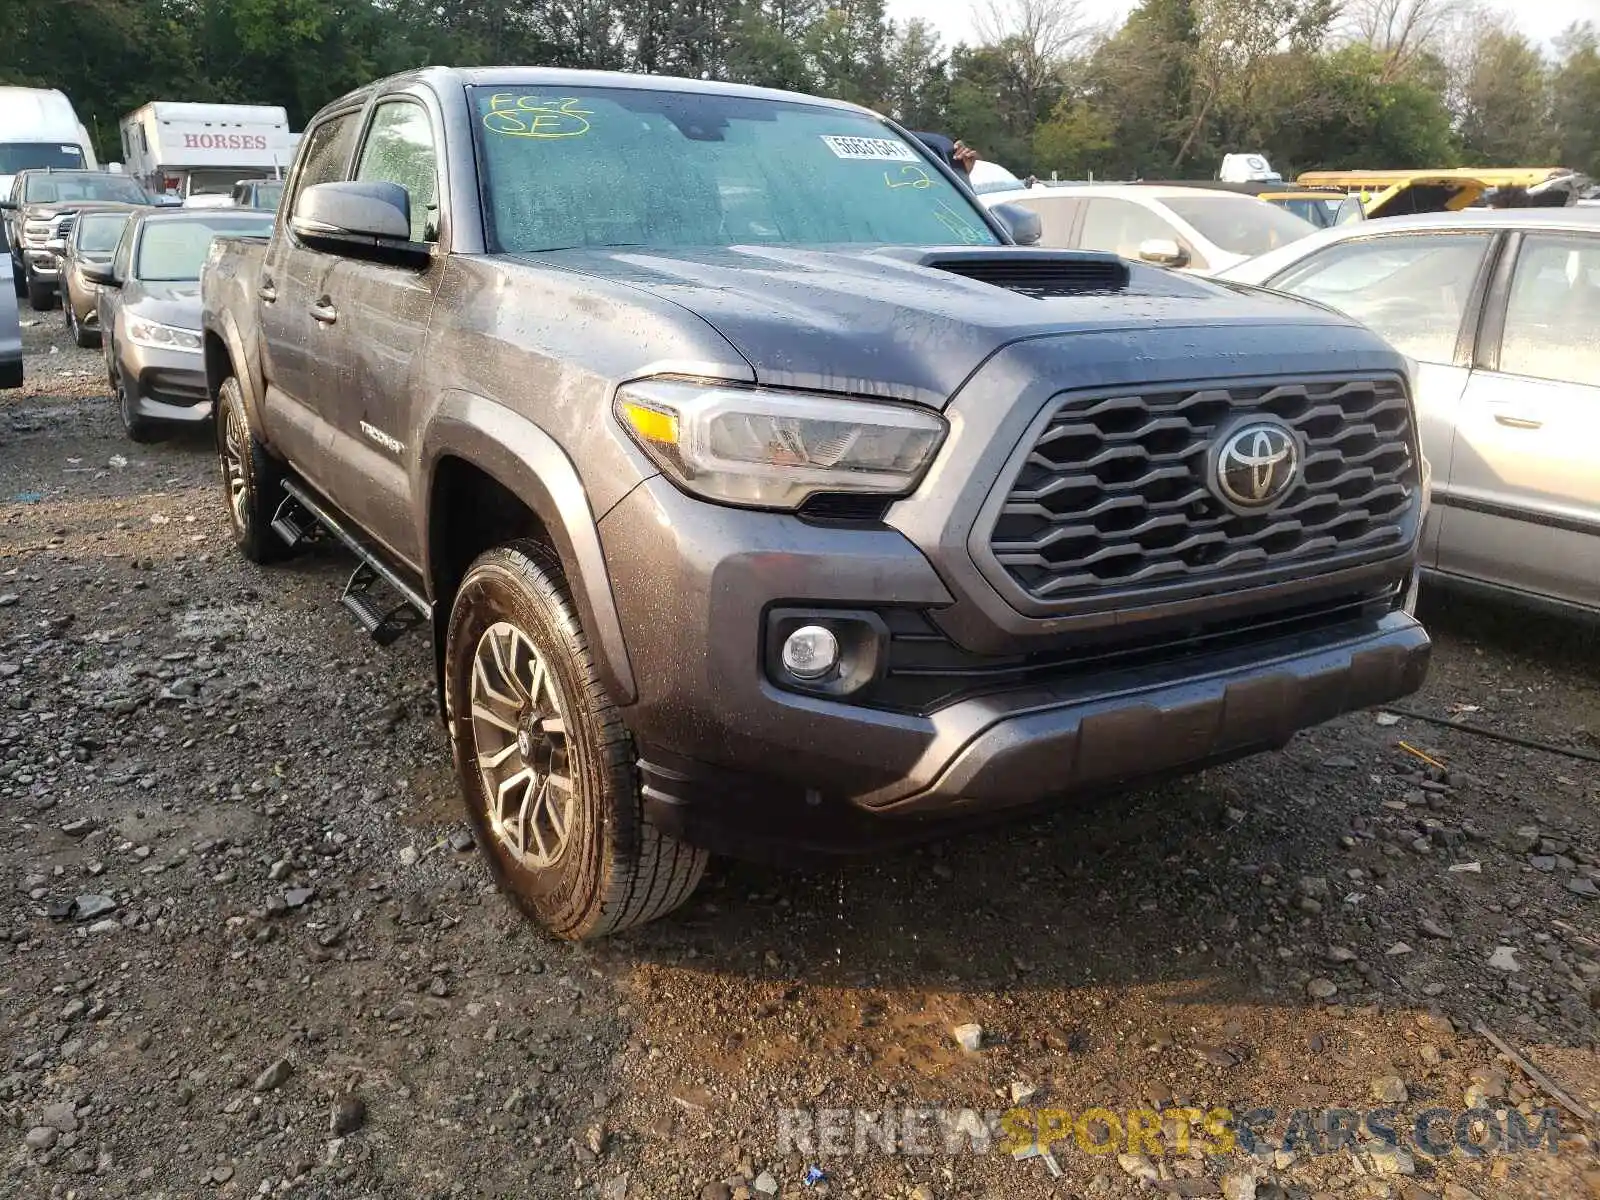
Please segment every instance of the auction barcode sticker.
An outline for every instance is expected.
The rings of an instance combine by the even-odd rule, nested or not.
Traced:
[[[917,154],[905,143],[890,139],[880,139],[850,136],[822,135],[822,139],[837,157],[844,159],[909,162],[919,162]]]

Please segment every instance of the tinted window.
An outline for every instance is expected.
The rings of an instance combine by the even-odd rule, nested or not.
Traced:
[[[75,241],[79,251],[101,254],[111,252],[116,246],[129,219],[127,215],[122,213],[97,215],[91,212],[79,215],[75,228]]]
[[[393,182],[405,188],[410,199],[411,237],[413,241],[438,241],[437,175],[434,142],[427,112],[421,105],[410,101],[391,101],[380,104],[376,109],[356,174],[356,179]]]
[[[1514,273],[1500,355],[1501,372],[1600,386],[1600,239],[1580,236],[1532,235],[1524,241]]]
[[[42,204],[76,201],[112,201],[128,203],[145,203],[149,199],[138,185],[126,177],[99,172],[42,174],[28,175],[23,197],[24,201],[31,204]]]
[[[1185,245],[1176,228],[1156,213],[1128,200],[1105,198],[1096,198],[1088,201],[1082,234],[1079,239],[1079,247],[1086,249],[1108,251],[1129,259],[1138,259],[1140,244],[1148,240],[1165,239]]]
[[[294,182],[296,196],[307,186],[343,179],[355,131],[356,113],[344,113],[326,120],[305,135],[305,143]]]
[[[997,244],[998,240],[967,194],[939,173],[920,144],[910,144],[883,122],[861,113],[810,103],[676,91],[584,88],[538,89],[474,88],[473,102],[492,241],[502,251],[540,251],[567,247],[874,244],[891,245]]]
[[[144,222],[136,253],[135,279],[153,282],[172,282],[198,280],[212,241],[217,236],[259,236],[271,233],[270,215],[218,215],[203,219],[154,219]]]
[[[1073,248],[1075,244],[1071,239],[1073,222],[1083,201],[1069,196],[1044,196],[1012,200],[1012,202],[1037,214],[1041,220],[1042,235],[1039,244],[1046,247]]]
[[[0,175],[13,175],[23,170],[43,168],[81,168],[85,166],[83,151],[78,146],[59,143],[43,143],[21,142],[0,144]]]
[[[1363,322],[1404,353],[1419,360],[1440,363],[1452,361],[1468,299],[1490,239],[1487,233],[1375,237],[1343,242],[1317,254],[1269,281],[1270,286],[1326,303]]]
[[[1307,221],[1274,205],[1246,196],[1183,196],[1167,199],[1163,202],[1208,241],[1226,252],[1248,256],[1254,256],[1293,242],[1314,232],[1314,227]]]

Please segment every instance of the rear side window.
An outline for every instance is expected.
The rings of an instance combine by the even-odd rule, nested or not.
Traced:
[[[1533,235],[1525,238],[1516,267],[1508,304],[1498,369],[1507,373],[1600,386],[1600,239],[1578,235]]]
[[[1467,305],[1490,240],[1489,234],[1470,234],[1384,236],[1343,242],[1321,252],[1268,282],[1269,286],[1325,303],[1364,323],[1403,353],[1421,361],[1451,363]]]
[[[294,186],[296,198],[308,186],[335,181],[342,178],[348,161],[356,128],[356,114],[351,112],[336,115],[324,121],[306,134],[306,146],[301,158]]]

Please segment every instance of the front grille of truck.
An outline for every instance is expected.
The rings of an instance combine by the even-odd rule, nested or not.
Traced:
[[[70,212],[59,215],[54,222],[55,229],[54,238],[63,240],[70,236],[75,224],[77,212]]]
[[[1401,553],[1415,532],[1414,500],[1419,477],[1408,400],[1401,381],[1391,378],[1198,385],[1064,396],[1026,454],[994,520],[988,543],[995,564],[1034,606],[1064,611],[1090,603],[1155,603],[1184,589],[1256,585]],[[1304,466],[1300,480],[1278,505],[1262,513],[1242,514],[1222,504],[1208,483],[1209,456],[1218,435],[1243,418],[1272,415],[1293,428],[1303,441]]]
[[[923,715],[969,697],[1121,670],[1160,665],[1322,631],[1353,621],[1377,619],[1401,605],[1404,587],[1388,586],[1313,603],[1290,606],[1272,613],[1198,620],[1151,634],[1125,636],[1012,655],[981,655],[965,650],[945,636],[927,614],[911,609],[880,610],[890,636],[883,674],[852,700],[871,707]]]

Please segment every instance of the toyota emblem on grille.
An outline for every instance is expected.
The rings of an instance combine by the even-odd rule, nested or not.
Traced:
[[[1275,421],[1255,420],[1235,428],[1218,442],[1214,456],[1212,474],[1215,487],[1221,499],[1241,509],[1257,510],[1266,508],[1282,500],[1298,480],[1301,467],[1299,445],[1290,427]]]

